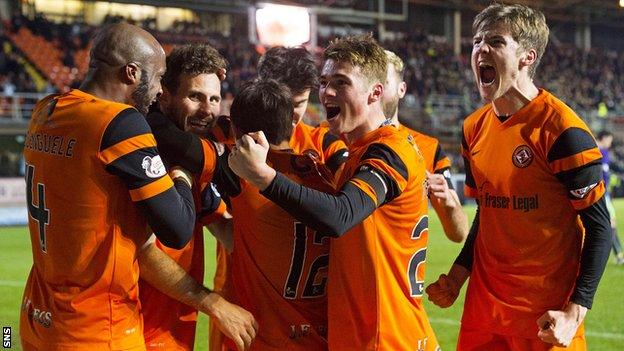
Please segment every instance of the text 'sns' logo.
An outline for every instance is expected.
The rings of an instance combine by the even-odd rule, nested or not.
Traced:
[[[513,153],[512,157],[512,161],[515,166],[519,168],[523,168],[528,167],[531,163],[534,157],[533,151],[526,145],[521,145],[516,148]]]

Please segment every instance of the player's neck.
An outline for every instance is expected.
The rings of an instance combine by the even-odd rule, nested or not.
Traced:
[[[89,94],[97,97],[103,99],[116,102],[124,103],[128,103],[125,92],[125,89],[120,89],[118,85],[104,82],[93,79],[88,79],[83,82],[79,88],[82,91]]]
[[[373,116],[374,115],[370,115],[366,120],[366,121],[355,128],[350,132],[345,134],[345,137],[347,144],[352,144],[361,139],[367,134],[372,131],[378,128],[383,124],[386,118],[382,112],[381,112]]]
[[[537,97],[539,93],[539,89],[534,85],[532,81],[518,84],[517,86],[513,86],[502,96],[494,100],[492,103],[494,111],[498,116],[504,116],[513,115]]]
[[[367,111],[367,116],[364,121],[350,132],[345,133],[345,140],[348,144],[352,144],[358,140],[362,138],[368,133],[380,127],[386,120],[382,110],[380,108],[378,109],[373,108]]]
[[[393,116],[391,120],[391,124],[397,127],[397,129],[400,125],[400,123],[398,119],[398,107],[396,111],[395,111]]]
[[[280,143],[276,145],[272,144],[269,145],[270,149],[274,151],[280,151],[292,149],[288,140],[285,140]]]

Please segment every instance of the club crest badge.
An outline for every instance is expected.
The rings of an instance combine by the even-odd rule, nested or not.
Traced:
[[[146,175],[151,178],[158,178],[163,176],[166,174],[166,170],[161,158],[159,155],[152,157],[146,156],[142,161],[142,167],[145,171]]]
[[[578,199],[584,199],[587,195],[592,190],[598,185],[598,183],[594,183],[590,185],[585,187],[573,190],[570,191],[571,195]]]
[[[526,145],[522,145],[517,147],[513,153],[512,157],[512,161],[515,166],[519,168],[524,168],[528,167],[531,163],[534,157],[533,151]]]

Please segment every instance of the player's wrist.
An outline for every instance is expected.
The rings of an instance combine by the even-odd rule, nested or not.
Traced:
[[[445,203],[446,208],[451,211],[461,207],[461,202],[460,204],[459,198],[456,192],[452,189],[448,189],[447,191],[447,195]]]
[[[264,191],[272,182],[276,176],[277,172],[272,168],[265,163],[258,167],[257,171],[256,171],[254,179],[249,180],[261,191]]]
[[[209,316],[217,319],[221,310],[221,306],[225,300],[221,295],[216,292],[212,291],[207,288],[205,288],[206,297],[202,300],[202,305],[200,309],[202,311]]]
[[[579,324],[583,321],[587,313],[588,309],[587,307],[581,305],[574,302],[569,302],[564,311],[569,318],[576,321]]]
[[[447,275],[448,278],[454,290],[458,293],[465,282],[468,278],[471,272],[461,265],[453,264]]]

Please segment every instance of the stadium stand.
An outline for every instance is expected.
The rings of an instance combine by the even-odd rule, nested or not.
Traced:
[[[40,95],[21,96],[20,93],[63,91],[78,86],[87,69],[90,38],[98,27],[86,24],[81,20],[59,22],[48,20],[44,14],[38,13],[31,18],[18,13],[4,23],[0,37],[3,53],[0,60],[0,116],[5,118],[28,117],[29,107]],[[456,54],[446,37],[429,33],[414,26],[397,38],[382,41],[383,46],[399,54],[406,62],[405,80],[409,88],[400,110],[400,115],[406,124],[437,136],[445,143],[458,173],[463,170],[461,157],[453,150],[458,150],[458,140],[462,118],[481,104],[475,88],[470,63],[471,38],[462,38],[461,54]],[[619,51],[597,47],[585,50],[560,41],[551,41],[536,78],[538,86],[542,86],[561,98],[584,118],[591,127],[597,130],[606,127],[608,118],[617,122],[624,121],[624,57]],[[139,21],[117,15],[105,15],[101,25],[125,20],[150,30],[168,52],[177,44],[192,42],[209,42],[229,61],[228,75],[222,86],[224,113],[241,83],[256,76],[255,66],[261,53],[255,45],[249,42],[245,23],[232,23],[229,37],[197,21],[174,20],[168,30],[157,30],[156,18],[149,17]],[[319,121],[321,113],[313,103],[310,114],[313,121]],[[320,37],[317,44],[321,47],[328,43],[332,36]],[[353,2],[343,1],[335,5],[348,7]],[[614,151],[620,155],[623,150],[615,145]]]

